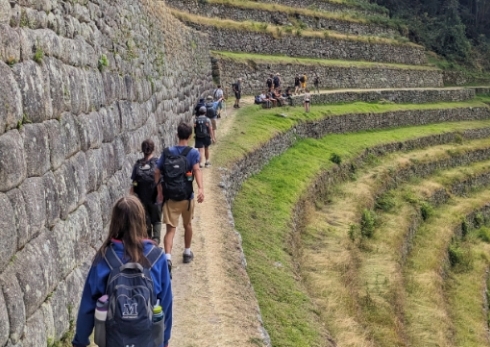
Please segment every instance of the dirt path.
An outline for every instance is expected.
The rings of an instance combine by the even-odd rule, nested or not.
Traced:
[[[203,168],[204,178],[205,202],[196,207],[193,223],[194,231],[192,249],[196,259],[190,264],[182,264],[183,242],[183,228],[179,228],[175,237],[172,257],[173,265],[174,320],[170,347],[222,347],[261,346],[261,335],[256,300],[248,282],[248,278],[242,265],[238,238],[234,230],[230,213],[221,190],[218,186],[220,179],[218,167]],[[226,116],[222,117],[218,125],[217,144],[211,147],[211,163],[214,154],[220,147],[219,139],[230,129],[235,117],[235,111],[230,100]],[[246,98],[245,102],[251,103],[251,98]]]

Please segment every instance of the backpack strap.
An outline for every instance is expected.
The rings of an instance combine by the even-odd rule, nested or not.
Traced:
[[[170,151],[170,148],[168,147],[164,149],[163,153],[164,157],[167,157],[172,155]]]
[[[104,256],[103,256],[111,271],[114,269],[124,265],[121,260],[116,253],[112,244],[106,249]]]
[[[148,253],[145,256],[148,260],[150,264],[150,269],[152,268],[161,257],[163,254],[163,252],[161,248],[160,247],[152,246],[152,247]]]
[[[187,157],[187,156],[192,149],[193,148],[188,146],[182,151],[181,155],[185,157]]]

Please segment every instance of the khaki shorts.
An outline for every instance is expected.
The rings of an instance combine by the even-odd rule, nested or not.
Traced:
[[[212,124],[213,130],[216,130],[217,128],[217,123],[216,118],[211,118],[213,119],[210,119]]]
[[[166,201],[163,208],[164,218],[164,223],[176,228],[178,225],[179,217],[182,216],[183,224],[186,225],[190,224],[193,218],[194,204],[194,198],[190,202],[190,209],[189,206],[189,200],[178,201],[170,200]]]

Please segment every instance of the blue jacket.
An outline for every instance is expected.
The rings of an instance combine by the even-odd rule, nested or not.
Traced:
[[[107,280],[110,273],[110,269],[105,261],[102,260],[96,264],[93,264],[88,274],[82,295],[76,326],[76,333],[72,343],[76,347],[85,347],[90,344],[89,337],[94,329],[94,314],[97,300],[105,293]],[[154,285],[154,291],[163,309],[165,316],[164,346],[167,346],[170,338],[172,323],[172,304],[173,300],[172,295],[171,284],[166,257],[162,256],[151,269],[151,273]],[[124,248],[123,243],[118,240],[112,240],[115,250],[118,256],[123,260]],[[144,240],[144,254],[148,252],[153,244],[151,240]]]

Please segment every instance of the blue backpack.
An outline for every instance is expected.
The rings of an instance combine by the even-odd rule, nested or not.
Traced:
[[[157,301],[150,270],[163,254],[159,247],[153,246],[145,256],[151,264],[149,268],[143,267],[140,263],[130,262],[123,264],[111,244],[107,249],[104,258],[111,270],[107,283],[106,292],[109,296],[109,304],[106,325],[106,346],[153,347],[159,347],[163,342],[163,327],[155,327],[153,321],[153,307]]]

